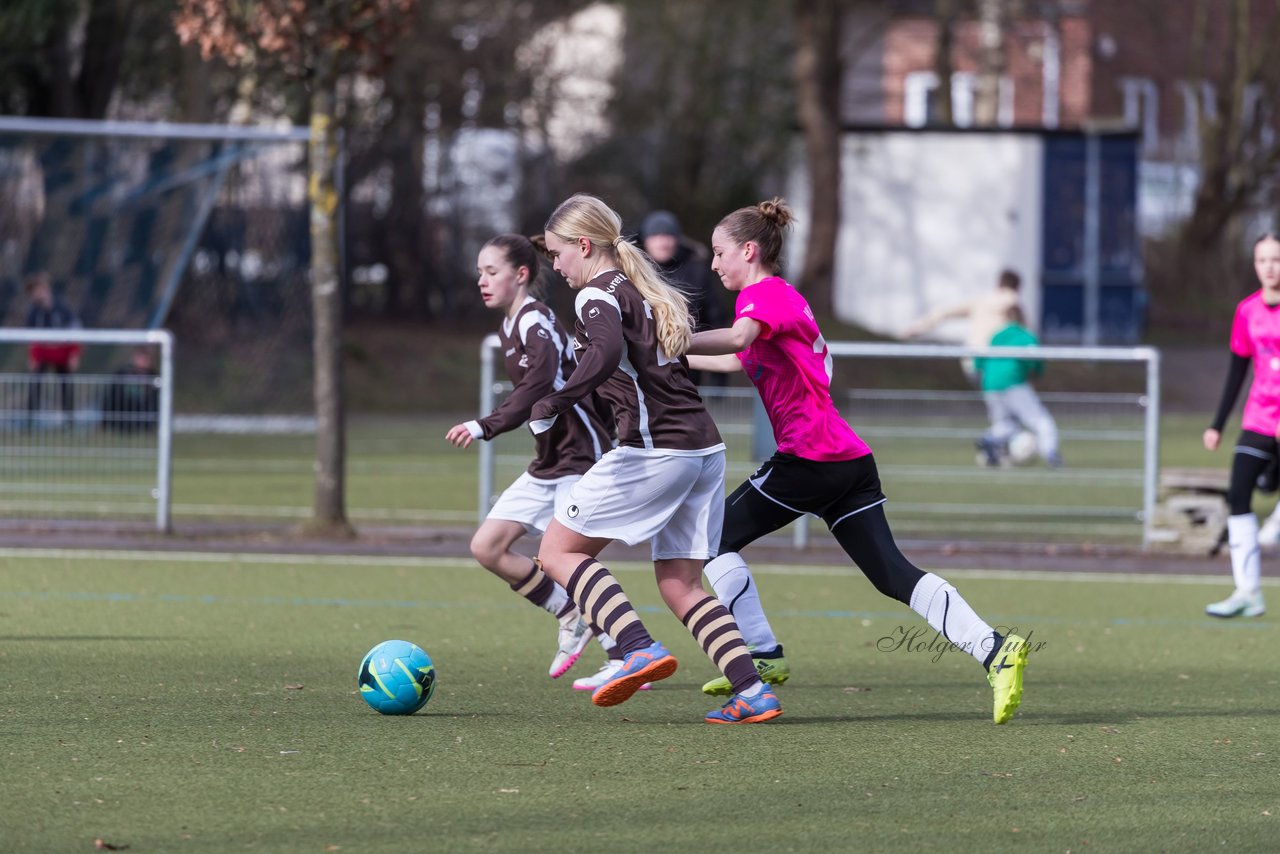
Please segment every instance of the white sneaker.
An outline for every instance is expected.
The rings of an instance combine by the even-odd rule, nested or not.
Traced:
[[[1280,543],[1280,515],[1272,513],[1265,521],[1260,528],[1258,534],[1258,541],[1261,546],[1268,547],[1273,547]]]
[[[573,689],[580,691],[593,691],[610,680],[613,676],[623,665],[623,659],[608,659],[594,675],[577,679],[573,683]],[[639,690],[647,690],[651,687],[649,683],[644,683]]]
[[[1206,610],[1207,615],[1224,618],[1229,618],[1241,616],[1248,617],[1262,616],[1265,612],[1265,604],[1261,591],[1250,594],[1235,590],[1227,599],[1207,605]]]
[[[593,637],[593,633],[578,609],[574,608],[559,620],[558,648],[549,669],[550,678],[558,678],[570,669],[580,656],[583,650]]]

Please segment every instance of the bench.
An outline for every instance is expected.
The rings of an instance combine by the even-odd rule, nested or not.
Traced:
[[[1226,521],[1229,514],[1226,499],[1230,474],[1225,467],[1213,468],[1168,468],[1160,470],[1155,524],[1166,531],[1165,540],[1180,550],[1216,555],[1226,542]]]

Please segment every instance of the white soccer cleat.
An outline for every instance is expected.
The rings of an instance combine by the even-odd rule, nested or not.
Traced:
[[[576,607],[559,619],[558,648],[549,669],[549,674],[553,679],[558,678],[570,669],[580,656],[583,650],[593,637],[593,632]]]
[[[1255,617],[1262,616],[1265,612],[1265,604],[1261,591],[1251,594],[1236,590],[1227,599],[1207,605],[1205,610],[1207,615],[1223,618],[1242,617]]]
[[[577,679],[573,683],[573,689],[579,691],[594,691],[612,678],[623,665],[623,659],[608,659],[594,675]],[[650,683],[644,683],[639,690],[650,690]]]

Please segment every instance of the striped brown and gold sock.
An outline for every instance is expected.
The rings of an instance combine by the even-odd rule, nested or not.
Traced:
[[[573,602],[562,590],[542,569],[538,560],[534,559],[530,572],[520,581],[509,585],[512,590],[534,604],[549,611],[559,617],[564,616],[573,606]]]
[[[587,559],[574,571],[569,580],[568,593],[592,625],[597,626],[616,641],[618,649],[624,657],[631,652],[651,645],[653,641],[620,585],[605,566],[593,559]]]
[[[702,647],[715,666],[731,681],[734,693],[740,693],[752,687],[759,679],[749,651],[732,615],[717,599],[709,596],[696,604],[681,620]]]

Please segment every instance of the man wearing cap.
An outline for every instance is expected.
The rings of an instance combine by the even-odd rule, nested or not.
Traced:
[[[722,327],[726,324],[727,315],[714,281],[710,266],[709,253],[705,246],[682,235],[680,224],[675,215],[665,210],[657,210],[650,213],[643,219],[639,235],[643,249],[653,260],[667,279],[682,290],[688,299],[693,317],[695,331]],[[690,371],[691,378],[699,385],[705,382],[718,385],[724,384],[725,374]]]

